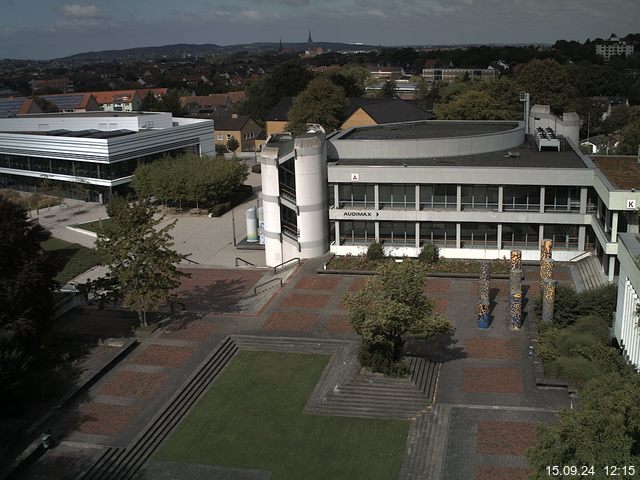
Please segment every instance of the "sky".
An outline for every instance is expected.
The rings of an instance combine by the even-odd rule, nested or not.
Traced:
[[[52,0],[0,0],[0,58],[51,59],[82,52],[181,43],[213,43],[221,45],[257,42],[305,42],[310,29],[314,40],[396,46],[409,45],[484,43],[553,43],[556,39],[583,40],[597,37],[608,38],[612,32],[622,36],[640,31],[640,1],[636,0],[222,0],[96,0],[87,3]]]

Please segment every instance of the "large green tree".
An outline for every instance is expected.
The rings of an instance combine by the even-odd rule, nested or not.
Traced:
[[[173,290],[179,286],[181,277],[188,275],[177,269],[177,264],[189,256],[177,253],[173,248],[173,240],[171,233],[176,221],[160,228],[164,217],[158,217],[156,208],[147,200],[129,203],[124,199],[116,197],[107,206],[110,222],[105,223],[99,231],[96,247],[99,256],[110,271],[107,278],[99,280],[96,285],[107,290],[108,295],[122,300],[124,305],[136,312],[142,325],[147,326],[147,313],[158,309],[161,305],[171,301],[174,295]]]
[[[380,267],[377,275],[368,279],[363,289],[346,295],[344,300],[349,310],[352,326],[357,333],[362,336],[362,344],[360,350],[360,362],[372,370],[390,374],[398,374],[406,371],[402,361],[405,336],[427,337],[440,333],[453,333],[453,326],[447,319],[433,311],[434,305],[433,300],[426,298],[423,289],[428,276],[424,266],[420,262],[405,261],[401,263],[389,263]]]
[[[300,133],[304,131],[307,123],[317,123],[323,126],[326,131],[331,131],[337,128],[340,124],[340,116],[344,109],[345,103],[345,95],[343,89],[335,85],[325,77],[321,77],[311,81],[303,92],[297,96],[288,114],[289,121],[287,127],[289,131]]]
[[[52,293],[55,286],[53,279],[55,271],[39,244],[50,236],[39,224],[28,220],[26,211],[17,204],[0,194],[0,276],[0,404],[11,403],[21,394],[26,379],[41,355],[42,336],[48,328],[52,307]]]
[[[550,59],[540,60],[536,59],[531,61],[518,70],[514,78],[523,91],[530,93],[532,104],[540,104],[549,105],[554,113],[559,114],[575,109],[574,100],[577,95],[576,89],[571,85],[567,71],[560,63]]]
[[[634,372],[625,375],[615,374],[603,375],[589,382],[581,392],[578,409],[561,411],[557,423],[540,429],[534,447],[529,451],[528,456],[533,479],[549,479],[546,466],[594,466],[596,473],[592,478],[604,479],[609,477],[604,474],[604,467],[618,466],[618,478],[635,478],[640,472],[640,406],[640,375]],[[635,465],[635,475],[622,476],[621,466]]]
[[[268,74],[263,78],[248,85],[246,89],[247,99],[237,106],[239,113],[246,114],[257,120],[262,121],[272,108],[284,97],[298,95],[314,77],[314,74],[304,66],[294,61],[288,61],[278,65]]]

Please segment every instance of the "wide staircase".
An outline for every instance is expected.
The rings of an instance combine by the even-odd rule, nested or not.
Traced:
[[[329,392],[318,407],[321,413],[328,415],[375,418],[414,418],[422,412],[426,411],[432,403],[437,383],[440,364],[419,358],[412,357],[408,359],[410,363],[410,376],[402,379],[392,378],[362,370],[353,378]]]
[[[571,264],[570,268],[576,284],[577,290],[580,292],[595,289],[608,283],[608,279],[603,272],[597,257],[591,255]]]
[[[127,448],[111,447],[106,449],[98,459],[83,476],[82,480],[109,480],[116,479],[120,480],[133,479],[149,458],[211,383],[220,373],[238,351],[238,347],[229,336],[219,346],[200,367],[191,376],[164,407],[132,442]]]
[[[442,478],[443,470],[451,412],[451,406],[436,404],[432,409],[417,417],[410,430],[406,447],[405,457],[398,480],[437,480]]]

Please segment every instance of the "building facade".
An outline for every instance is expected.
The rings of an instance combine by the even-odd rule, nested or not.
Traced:
[[[93,112],[80,114],[49,114],[27,115],[12,118],[0,119],[0,187],[36,192],[45,182],[48,187],[64,195],[107,201],[114,192],[126,190],[133,177],[133,173],[138,164],[150,162],[165,156],[174,156],[184,153],[215,154],[213,124],[211,120],[175,118],[169,113],[137,113],[133,114]]]
[[[620,266],[618,281],[618,296],[613,329],[613,333],[626,359],[636,367],[640,369],[640,317],[638,308],[640,304],[639,294],[640,290],[640,267],[637,262],[640,255],[640,242],[636,233],[621,233],[619,240],[619,250],[618,255]]]
[[[488,259],[508,257],[510,249],[521,249],[525,260],[538,260],[541,239],[553,240],[554,259],[567,261],[587,251],[598,255],[604,270],[612,280],[616,270],[617,232],[639,230],[634,202],[640,202],[640,194],[633,190],[616,188],[590,158],[580,153],[577,147],[577,123],[575,113],[552,119],[544,106],[533,106],[528,122],[450,121],[427,121],[354,128],[325,137],[316,132],[316,150],[307,161],[308,148],[297,148],[299,139],[288,136],[272,136],[261,154],[265,216],[267,264],[274,265],[295,257],[305,258],[330,251],[339,255],[364,253],[371,242],[383,242],[386,254],[394,256],[417,256],[423,246],[429,243],[437,244],[443,256],[455,258]],[[321,173],[315,178],[300,173],[311,164],[317,165],[326,149]],[[312,211],[317,215],[312,228],[302,217]],[[303,204],[299,199],[302,190],[304,194]],[[311,141],[305,136],[304,146]]]
[[[473,68],[427,68],[423,69],[422,74],[423,78],[430,84],[438,81],[451,82],[456,79],[465,77],[466,74],[470,79],[483,78],[493,78],[499,75],[499,71],[491,67],[483,69]]]
[[[629,44],[625,41],[620,39],[613,33],[608,40],[601,43],[597,43],[595,47],[595,54],[603,56],[605,61],[609,61],[612,56],[624,56],[626,57],[634,53],[634,44]]]

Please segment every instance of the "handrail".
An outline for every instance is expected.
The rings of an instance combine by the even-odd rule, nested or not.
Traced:
[[[278,281],[279,283],[278,287],[282,287],[283,283],[282,278],[278,277],[276,277],[254,287],[254,297],[258,293],[257,291],[259,288],[275,282]],[[272,288],[274,287],[270,287],[268,288]]]
[[[191,263],[195,264],[200,265],[200,263],[192,260],[188,258],[185,258],[183,259]]]
[[[296,257],[295,257],[273,267],[273,271],[275,275],[276,274],[278,268],[283,267],[288,264],[293,262],[297,262],[298,266],[300,263],[300,258]]]
[[[255,267],[256,265],[240,257],[236,257],[235,260],[235,265],[236,267],[239,266],[239,261],[242,262],[247,265],[253,266]]]
[[[580,254],[570,259],[569,262],[577,262],[580,257],[592,256],[593,255],[593,251],[588,250],[588,251],[583,252]]]

